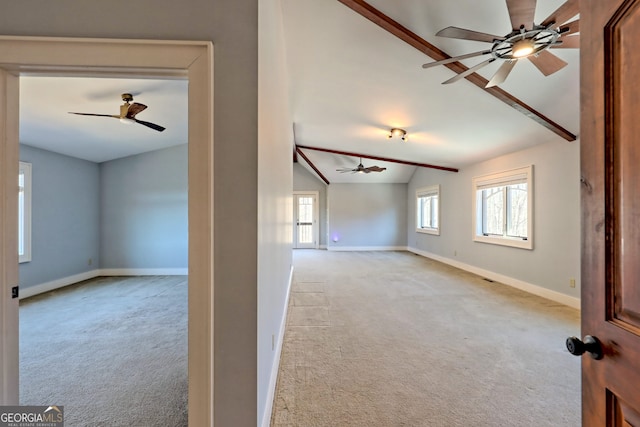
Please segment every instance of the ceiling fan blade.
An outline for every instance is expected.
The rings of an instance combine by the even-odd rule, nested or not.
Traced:
[[[508,10],[513,30],[519,30],[523,25],[525,29],[529,30],[533,29],[536,4],[536,0],[506,0]]]
[[[119,120],[120,116],[118,115],[113,115],[101,114],[87,113],[69,112],[69,114],[70,114],[89,116],[107,117],[118,118]]]
[[[547,26],[553,22],[558,27],[579,13],[579,0],[568,0],[563,4],[556,10],[547,17],[540,25]]]
[[[556,49],[559,48],[579,48],[580,46],[580,40],[579,35],[573,35],[566,37],[562,37],[557,40],[561,42],[562,43],[555,44],[550,47]]]
[[[492,52],[489,50],[480,51],[463,55],[458,56],[449,58],[442,60],[430,63],[423,64],[422,67],[424,69],[439,65],[443,65],[465,59],[488,54]]]
[[[478,64],[473,67],[470,68],[464,72],[459,74],[448,80],[442,83],[443,84],[450,84],[456,82],[461,79],[462,79],[480,69],[492,62],[496,60],[496,58],[491,58]]]
[[[504,37],[475,31],[452,26],[450,26],[439,31],[436,36],[453,38],[485,42],[492,43],[496,40],[504,40]]]
[[[545,50],[536,55],[532,55],[527,58],[546,76],[548,76],[558,71],[567,65],[567,62],[566,62],[555,55]]]
[[[373,172],[381,172],[387,169],[377,166],[371,166],[364,169],[366,173]]]
[[[130,120],[134,120],[137,123],[141,124],[157,131],[161,132],[167,129],[161,126],[150,122],[138,120],[138,119],[133,118]]]
[[[498,70],[493,76],[489,82],[485,87],[487,88],[491,87],[496,86],[504,82],[510,73],[517,62],[517,60],[506,60]]]
[[[133,119],[134,119],[137,114],[145,110],[147,107],[146,105],[135,102],[128,107],[128,110],[126,114],[126,118]]]
[[[561,25],[559,29],[563,37],[571,34],[577,33],[580,31],[579,26],[579,20],[580,19]]]

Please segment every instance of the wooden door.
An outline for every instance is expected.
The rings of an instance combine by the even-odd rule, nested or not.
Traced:
[[[597,337],[602,344],[603,356],[600,361],[586,355],[582,356],[583,426],[640,426],[640,53],[640,0],[582,0],[580,12],[581,27],[581,108],[582,228],[582,334]]]

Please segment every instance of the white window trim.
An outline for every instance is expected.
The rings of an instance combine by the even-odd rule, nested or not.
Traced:
[[[440,213],[441,211],[441,207],[440,184],[430,186],[418,188],[416,191],[416,199],[415,197],[416,204],[415,208],[416,216],[416,232],[427,234],[436,235],[440,235],[440,231],[441,217]],[[420,212],[418,206],[419,198],[423,196],[427,196],[429,195],[437,195],[438,197],[437,217],[438,227],[434,228],[423,228],[419,227],[420,221]]]
[[[31,206],[32,184],[32,167],[31,163],[23,162],[19,162],[19,173],[24,175],[24,187],[23,191],[24,196],[23,223],[24,230],[23,237],[24,253],[19,256],[19,263],[31,262],[31,213],[32,211]]]
[[[473,224],[472,235],[474,241],[479,242],[500,245],[532,250],[534,244],[533,240],[534,206],[534,192],[533,165],[523,167],[509,170],[497,173],[474,177],[472,181],[472,203],[473,209],[472,216]],[[527,183],[527,240],[504,236],[484,236],[482,233],[482,224],[478,224],[478,218],[481,214],[482,207],[477,204],[477,190],[484,186],[497,185],[524,178]]]

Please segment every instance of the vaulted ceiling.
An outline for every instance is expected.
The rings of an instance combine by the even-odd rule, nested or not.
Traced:
[[[498,89],[503,94],[497,97],[467,80],[445,85],[441,84],[457,74],[443,65],[423,70],[422,65],[435,60],[397,36],[398,29],[414,35],[418,45],[422,42],[453,57],[490,48],[490,43],[434,36],[442,28],[453,26],[504,36],[513,29],[505,0],[367,0],[281,0],[284,28],[283,39],[287,60],[290,105],[296,142],[304,155],[330,182],[407,183],[417,167],[378,160],[386,158],[454,169],[542,143],[567,144],[579,131],[579,49],[554,49],[554,53],[569,65],[546,78],[530,61],[519,61],[507,79]],[[97,162],[184,143],[187,139],[187,84],[186,80],[105,79],[30,76],[21,78],[21,142]],[[136,118],[165,126],[167,130],[161,133],[140,125],[125,126],[110,118],[70,115],[72,111],[116,115],[122,102],[121,93],[132,92],[135,101],[149,106]],[[384,172],[364,174],[339,173],[335,169],[356,167],[361,159],[344,153],[364,154],[376,159],[362,158],[365,167],[376,165],[387,168]],[[536,25],[563,4],[565,0],[538,0],[535,15]],[[503,62],[498,60],[478,71],[479,78],[490,79]],[[406,129],[408,136],[406,141],[388,138],[389,130],[395,127]],[[460,62],[470,68],[487,59],[477,56]],[[299,163],[316,174],[304,158],[298,156]]]
[[[346,1],[283,0],[284,34],[290,82],[291,102],[297,144],[456,168],[550,141],[565,145],[579,130],[579,49],[554,49],[554,53],[569,65],[546,78],[530,61],[519,61],[500,89],[538,113],[534,119],[466,80],[447,85],[440,84],[457,74],[443,66],[423,69],[422,64],[435,61],[422,52],[363,15],[356,9],[364,4],[452,57],[489,48],[492,44],[434,36],[438,31],[450,25],[504,36],[512,30],[506,0],[446,0],[405,0],[401,2],[386,0]],[[388,168],[384,173],[340,174],[334,169],[358,165],[359,158],[309,150],[302,150],[330,182],[408,182],[414,167],[363,159],[364,166],[376,165]],[[565,0],[538,0],[534,22],[539,23],[563,4]],[[477,72],[481,76],[489,80],[502,63],[498,60]],[[387,138],[392,127],[404,128],[408,133],[408,141]],[[470,68],[487,59],[477,57],[461,61]],[[557,127],[541,124],[540,116],[545,117]]]
[[[145,152],[187,143],[188,137],[187,114],[188,109],[187,80],[173,79],[163,80],[84,77],[20,76],[20,141],[25,144],[98,163]],[[119,115],[123,92],[132,94],[135,102],[141,103],[149,107],[137,115],[137,119],[161,125],[167,129],[161,132],[134,123],[121,123],[116,119],[108,117],[80,116],[68,113],[74,112]]]

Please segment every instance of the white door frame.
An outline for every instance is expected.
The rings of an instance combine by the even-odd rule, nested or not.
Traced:
[[[18,302],[10,296],[11,288],[18,283],[17,230],[17,183],[19,147],[18,130],[19,74],[36,74],[52,76],[96,76],[158,78],[189,78],[188,98],[189,115],[188,132],[188,178],[189,264],[188,341],[189,391],[188,402],[189,424],[195,426],[213,425],[214,369],[213,196],[213,44],[205,41],[173,41],[26,37],[0,36],[0,236],[0,326],[0,405],[18,404]]]
[[[297,201],[297,196],[308,195],[313,195],[314,199],[314,204],[313,213],[314,217],[313,222],[313,235],[315,244],[311,246],[305,246],[305,248],[312,248],[319,249],[319,191],[293,191],[294,200],[293,227],[294,238],[293,242],[294,244],[294,248],[298,248],[297,221],[298,210]]]

